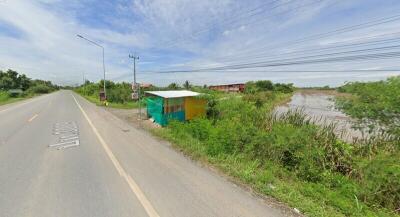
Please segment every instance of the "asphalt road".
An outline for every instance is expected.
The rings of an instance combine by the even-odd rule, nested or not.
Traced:
[[[270,205],[263,200],[254,196],[215,173],[194,163],[148,134],[130,126],[103,109],[97,107],[70,91],[60,91],[55,93],[0,107],[0,217],[109,217],[140,216],[162,217],[173,216],[192,217],[199,216],[203,217],[270,216],[285,216],[280,208]]]

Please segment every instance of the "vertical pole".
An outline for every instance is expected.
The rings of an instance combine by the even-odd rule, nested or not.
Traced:
[[[137,83],[136,82],[136,56],[132,57],[134,58],[134,87],[136,88]]]
[[[103,83],[103,87],[104,95],[107,102],[106,86],[106,75],[105,62],[104,47],[102,47],[103,61],[103,71],[104,75],[103,80],[104,78]]]
[[[139,119],[141,119],[141,111],[140,94],[140,85],[137,84],[136,79],[136,60],[139,60],[139,57],[135,55],[129,55],[129,58],[132,58],[134,61],[134,79],[133,83],[137,94],[138,94],[139,111]]]
[[[83,77],[83,84],[82,84],[84,95],[86,95],[86,91],[84,90],[86,90],[85,85],[85,73],[84,72],[82,73]]]

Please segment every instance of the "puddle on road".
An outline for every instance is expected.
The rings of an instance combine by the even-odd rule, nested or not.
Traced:
[[[324,124],[337,123],[337,128],[336,132],[339,136],[343,130],[347,133],[341,137],[347,141],[352,141],[353,138],[362,138],[362,134],[361,131],[352,128],[353,122],[347,115],[340,111],[335,108],[334,95],[323,93],[308,93],[298,92],[293,95],[290,102],[284,105],[276,107],[275,111],[279,114],[286,112],[290,109],[292,110],[296,109],[300,109],[306,114],[312,118],[316,123],[322,125]]]

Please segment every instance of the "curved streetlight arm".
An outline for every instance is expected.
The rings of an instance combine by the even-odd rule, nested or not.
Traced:
[[[87,41],[101,48],[102,48],[102,54],[103,62],[102,60],[103,66],[103,76],[104,74],[103,83],[103,89],[105,98],[107,99],[106,90],[106,77],[105,60],[105,54],[104,47],[101,45],[89,39],[88,39],[81,35],[77,34],[77,38],[78,37]]]
[[[78,34],[77,37],[81,38],[97,46],[102,48],[103,49],[105,48],[101,45],[91,40],[86,38],[83,36]]]

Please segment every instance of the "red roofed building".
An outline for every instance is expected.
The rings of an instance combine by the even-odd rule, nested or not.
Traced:
[[[237,83],[239,84],[235,84],[217,85],[209,86],[209,89],[214,90],[226,92],[243,92],[245,88],[245,84],[243,83]]]

